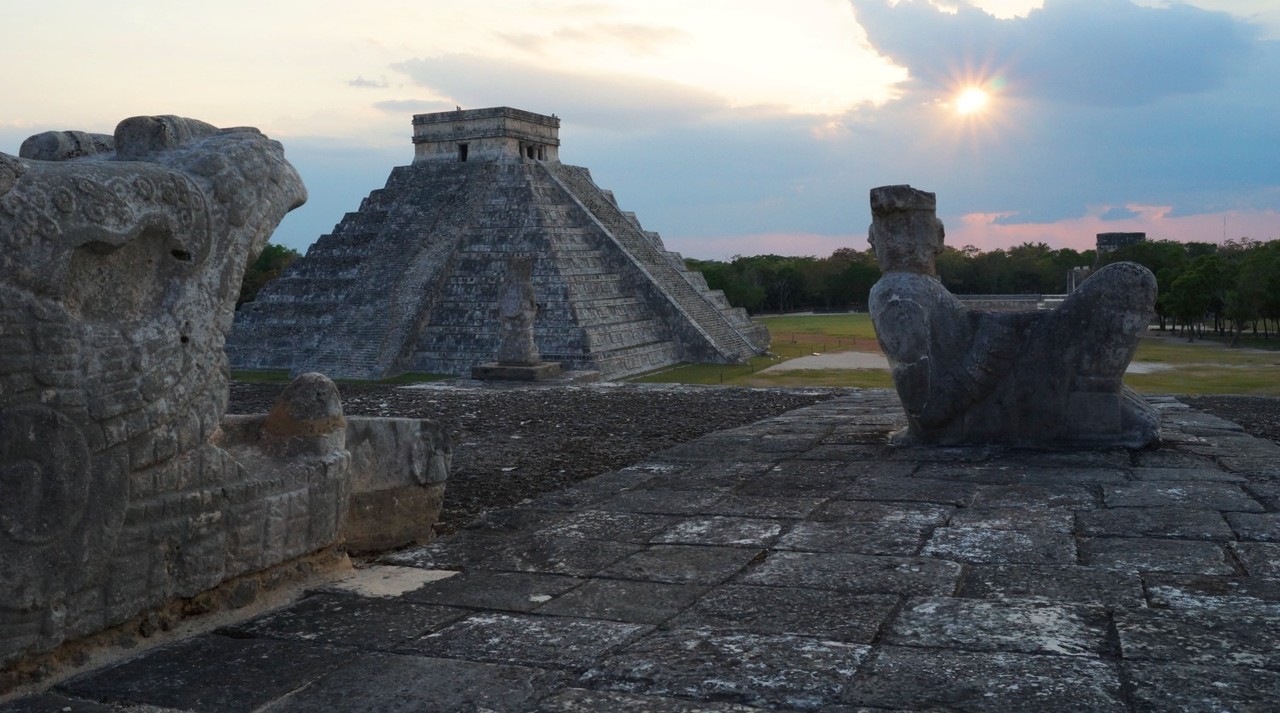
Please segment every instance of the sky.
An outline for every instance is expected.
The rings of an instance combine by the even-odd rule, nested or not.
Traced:
[[[677,252],[702,260],[761,254],[826,256],[839,247],[866,248],[870,188],[904,182],[936,193],[949,244],[989,250],[1034,241],[1081,250],[1093,247],[1098,231],[1145,231],[1149,238],[1206,241],[1280,238],[1280,1],[1264,0],[476,0],[222,0],[212,4],[166,0],[0,0],[6,36],[0,51],[0,151],[15,154],[26,136],[55,128],[110,133],[123,117],[175,113],[223,126],[254,126],[281,142],[310,191],[308,204],[287,216],[272,240],[303,251],[384,182],[393,167],[412,162],[411,118],[416,113],[503,105],[561,117],[561,161],[590,168],[595,180]]]

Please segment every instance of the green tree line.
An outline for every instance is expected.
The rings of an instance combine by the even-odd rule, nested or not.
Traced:
[[[1118,261],[1132,261],[1144,265],[1156,275],[1159,286],[1157,317],[1160,329],[1175,329],[1192,339],[1209,328],[1221,335],[1233,334],[1233,343],[1245,332],[1266,335],[1280,330],[1280,239],[1262,242],[1244,238],[1219,245],[1204,242],[1146,241],[1098,256],[1093,250],[1053,249],[1043,243],[1026,243],[1014,247],[983,252],[971,246],[959,248],[946,247],[936,260],[940,280],[953,294],[1059,294],[1068,292],[1071,270],[1081,267],[1096,268]],[[752,313],[865,308],[869,291],[880,273],[873,251],[841,248],[824,258],[770,255],[736,256],[728,261],[688,259],[688,268],[702,272],[711,288],[723,290],[731,303]]]
[[[1128,260],[1147,266],[1156,276],[1159,287],[1156,309],[1160,328],[1177,330],[1189,339],[1202,335],[1208,328],[1223,337],[1230,333],[1234,346],[1245,331],[1266,336],[1280,331],[1280,239],[1262,242],[1244,238],[1238,241],[1229,240],[1220,245],[1199,242],[1183,243],[1168,240],[1148,241],[1119,249],[1103,256],[1102,264]]]
[[[880,271],[873,251],[842,248],[823,258],[769,255],[755,256],[735,256],[730,262],[687,259],[688,268],[702,272],[711,287],[723,290],[731,303],[754,313],[780,311],[865,308],[870,287],[879,279]],[[1091,265],[1094,260],[1094,251],[1079,252],[1071,249],[1054,250],[1042,243],[1028,243],[1013,248],[982,252],[971,246],[960,249],[946,247],[936,261],[942,283],[955,294],[1053,294],[1067,292],[1068,274],[1072,268]]]
[[[301,255],[297,250],[269,242],[260,254],[248,267],[245,273],[236,305],[237,310],[244,303],[252,301],[263,286],[276,278]]]
[[[940,280],[953,294],[1058,294],[1067,292],[1072,268],[1101,266],[1126,259],[1144,265],[1155,274],[1160,289],[1156,307],[1160,330],[1172,329],[1192,339],[1210,330],[1237,341],[1244,332],[1266,336],[1280,332],[1280,239],[1262,242],[1244,238],[1219,245],[1204,242],[1146,241],[1098,256],[1093,250],[1053,249],[1043,243],[1026,243],[1014,247],[983,252],[971,246],[944,249],[936,260]],[[735,256],[729,261],[687,259],[688,268],[702,272],[711,288],[723,290],[730,302],[753,313],[816,310],[865,309],[869,291],[881,274],[873,251],[839,248],[826,258],[771,255]],[[246,272],[237,306],[253,299],[262,286],[274,279],[300,255],[296,250],[270,243]]]

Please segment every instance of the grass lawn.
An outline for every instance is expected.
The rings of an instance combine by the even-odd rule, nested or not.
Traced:
[[[889,371],[877,369],[823,369],[762,372],[768,366],[799,357],[841,351],[880,352],[868,313],[841,314],[763,317],[758,320],[768,327],[773,337],[772,357],[756,357],[747,365],[687,365],[639,377],[634,381],[662,383],[717,384],[751,386],[892,388]],[[1226,341],[1200,340],[1190,343],[1179,337],[1154,334],[1141,340],[1134,361],[1162,367],[1149,373],[1130,373],[1124,383],[1142,393],[1219,394],[1246,394],[1280,396],[1280,339],[1253,339],[1246,348],[1229,348]]]
[[[694,364],[681,366],[636,377],[631,381],[655,383],[716,384],[765,387],[838,387],[893,388],[887,369],[807,369],[767,372],[765,368],[791,359],[818,354],[852,351],[880,353],[869,314],[863,313],[769,316],[757,319],[768,327],[773,338],[772,356],[754,357],[745,365]],[[1227,340],[1201,339],[1191,343],[1180,337],[1153,333],[1142,339],[1133,362],[1160,367],[1148,373],[1131,373],[1124,378],[1127,385],[1142,393],[1211,394],[1246,394],[1280,396],[1280,338],[1247,340],[1244,348],[1229,348]],[[233,371],[232,379],[251,382],[288,383],[287,371]],[[375,383],[390,384],[420,383],[454,378],[446,375],[409,373]]]

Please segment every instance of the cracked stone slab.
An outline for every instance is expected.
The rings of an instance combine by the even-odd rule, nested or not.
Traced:
[[[601,572],[599,576],[684,584],[717,584],[736,573],[761,554],[762,550],[755,548],[742,548],[684,545],[655,545],[624,558]]]
[[[704,508],[703,513],[711,515],[782,519],[804,519],[828,499],[824,497],[780,497],[741,495],[728,495]]]
[[[589,667],[600,657],[652,628],[646,625],[590,619],[487,612],[474,614],[450,626],[405,645],[403,651],[421,655],[550,668],[579,669]]]
[[[602,711],[642,711],[646,713],[760,713],[761,708],[730,703],[705,702],[659,696],[641,695],[609,691],[597,691],[570,687],[542,701],[537,708],[538,713],[598,713]]]
[[[1238,486],[1229,484],[1148,482],[1123,486],[1109,486],[1104,489],[1104,502],[1109,507],[1178,507],[1243,512],[1260,512],[1264,510],[1261,504],[1249,496]]]
[[[966,568],[958,590],[958,596],[984,599],[1033,598],[1065,603],[1088,604],[1114,608],[1119,607],[1138,608],[1146,605],[1142,579],[1136,573],[1077,566],[983,565],[971,565]]]
[[[1128,662],[1121,664],[1126,672],[1136,709],[1140,711],[1223,711],[1264,713],[1274,710],[1276,701],[1280,699],[1280,675],[1273,671],[1227,666],[1201,666],[1178,664]]]
[[[841,699],[850,680],[868,655],[869,646],[789,635],[727,634],[696,630],[657,632],[618,651],[582,676],[582,680],[593,687],[656,695],[732,702],[753,705],[811,710]]]
[[[1145,537],[1224,541],[1235,539],[1235,535],[1219,511],[1176,507],[1122,507],[1082,512],[1077,515],[1078,534],[1090,537]]]
[[[1127,470],[1115,467],[1084,467],[1078,468],[1064,467],[1029,468],[1021,484],[1054,487],[1070,485],[1085,486],[1092,486],[1109,484],[1118,485],[1130,482]]]
[[[760,634],[797,634],[857,643],[870,643],[899,602],[897,595],[868,595],[800,588],[740,585],[731,584],[715,588],[692,607],[668,623],[671,628],[750,632]]]
[[[1230,563],[1223,548],[1214,542],[1141,538],[1095,538],[1080,541],[1081,563],[1102,568],[1142,572],[1180,573],[1189,574],[1224,575],[1235,574],[1235,569]]]
[[[855,479],[856,473],[850,465],[843,462],[788,460],[777,464],[768,472],[743,484],[735,492],[740,495],[803,497],[835,496],[844,491]]]
[[[1074,524],[1073,512],[1063,509],[1053,509],[1014,507],[972,507],[960,510],[951,518],[950,525],[954,527],[967,527],[1006,530],[1035,530],[1049,532],[1068,533],[1072,532]]]
[[[789,457],[806,460],[845,462],[864,461],[874,462],[882,460],[888,449],[889,436],[893,429],[885,429],[882,433],[870,434],[843,434],[824,438],[821,444],[802,452],[793,454]]]
[[[835,473],[840,477],[841,482],[850,482],[855,479],[863,478],[904,479],[912,476],[919,464],[911,462],[871,461],[859,461],[836,465]],[[775,472],[786,469],[792,463],[799,463],[799,461],[791,462],[784,461],[775,468]],[[809,464],[804,467],[813,468],[818,464]]]
[[[729,491],[768,472],[775,464],[771,461],[751,461],[744,462],[707,463],[682,471],[658,475],[647,482],[645,487],[649,489],[666,490],[707,491]]]
[[[984,464],[942,463],[922,463],[913,476],[926,479],[964,482],[980,484],[991,484],[1010,485],[1020,483],[1025,476],[1024,469],[1018,467],[1001,464]]]
[[[565,517],[546,527],[539,530],[540,535],[554,537],[567,537],[637,543],[642,544],[679,521],[678,516],[594,510],[586,510]]]
[[[1236,542],[1228,544],[1230,548],[1245,567],[1247,572],[1255,577],[1280,578],[1280,543]]]
[[[527,612],[537,608],[553,598],[579,586],[588,580],[576,577],[551,574],[515,572],[468,571],[428,585],[403,595],[403,599],[462,607]]]
[[[694,603],[709,587],[702,585],[674,584],[629,580],[597,578],[546,603],[537,610],[539,614],[545,614],[628,622],[642,624],[659,624],[669,619]]]
[[[918,478],[907,478],[883,475],[861,477],[840,496],[844,499],[858,500],[909,501],[933,503],[943,505],[964,506],[972,501],[978,489],[976,484]]]
[[[949,447],[927,446],[914,446],[909,448],[895,447],[884,452],[884,457],[895,460],[922,463],[936,462],[951,463],[978,463],[987,461],[999,455],[1002,449],[997,446],[967,446]]]
[[[945,524],[955,511],[956,507],[916,502],[897,502],[832,500],[819,507],[809,518],[816,521],[842,521],[854,523],[879,524],[888,526],[899,525],[910,527],[933,527]]]
[[[1132,469],[1132,473],[1140,481],[1190,481],[1213,482],[1244,482],[1248,479],[1243,476],[1212,467],[1137,467]]]
[[[918,554],[927,533],[931,528],[927,526],[896,524],[873,524],[833,521],[829,522],[799,522],[775,544],[775,549],[826,552],[840,552],[873,555],[912,556]]]
[[[435,570],[389,565],[374,564],[357,568],[344,575],[309,590],[310,593],[338,594],[347,596],[378,597],[390,598],[418,589],[429,583],[455,576],[459,573],[453,570]]]
[[[1217,464],[1212,458],[1167,448],[1159,448],[1152,450],[1143,450],[1135,453],[1139,467],[1164,468],[1196,468],[1213,470],[1218,469]]]
[[[753,439],[751,443],[751,448],[760,454],[777,454],[791,457],[800,452],[806,451],[818,445],[827,434],[826,429],[820,432],[808,434],[801,434],[797,433],[774,435],[766,433]]]
[[[1069,534],[1051,532],[1014,530],[998,530],[971,526],[967,527],[944,527],[936,529],[922,552],[923,556],[944,558],[973,563],[998,564],[1002,563],[1023,564],[1076,564],[1076,542]]]
[[[921,649],[886,646],[859,673],[849,687],[847,702],[870,706],[916,710],[933,708],[981,713],[1006,713],[1010,711],[1103,711],[1119,713],[1129,710],[1122,699],[1118,676],[1112,664],[1085,657],[1013,653]]]
[[[1027,508],[1085,510],[1099,507],[1098,499],[1089,487],[1078,485],[1013,485],[1009,486],[981,486],[970,507],[995,508],[1005,507],[1012,508]]]
[[[567,677],[562,673],[527,667],[437,658],[389,654],[370,654],[330,673],[271,707],[272,713],[318,713],[332,711],[376,711],[380,713],[414,713],[425,710],[450,711],[491,711],[495,713],[516,713],[531,710],[538,700],[562,685]]]
[[[569,510],[574,511],[595,505],[615,498],[622,494],[642,488],[656,475],[659,464],[645,463],[625,469],[600,475],[554,492],[543,494],[526,504],[527,508],[557,511]]]
[[[389,649],[460,619],[469,612],[451,607],[416,603],[393,599],[324,594],[315,594],[285,608],[221,629],[217,632],[234,636],[285,639],[368,649]]]
[[[1226,518],[1231,527],[1242,541],[1280,542],[1280,513],[1227,513]]]
[[[1116,611],[1115,624],[1119,637],[1122,657],[1127,660],[1160,661],[1183,664],[1219,665],[1261,668],[1279,668],[1280,662],[1275,656],[1276,643],[1280,641],[1280,618],[1244,615],[1229,611],[1146,610]]]
[[[782,552],[771,552],[766,559],[739,577],[739,583],[835,590],[862,594],[947,595],[954,591],[961,569],[956,562],[919,557],[914,558],[833,553]]]
[[[664,544],[681,544],[766,547],[775,541],[781,533],[783,528],[782,524],[775,520],[738,517],[713,516],[684,520],[676,523],[666,531],[652,538],[650,542]]]
[[[1264,504],[1269,511],[1273,511],[1280,510],[1280,483],[1269,483],[1249,483],[1244,486],[1246,491],[1256,499]]]
[[[248,713],[322,676],[352,659],[352,650],[315,644],[269,639],[242,639],[213,635],[203,635],[154,649],[140,656],[74,678],[58,686],[61,692],[103,702],[145,704],[171,708],[212,710]]]
[[[1255,577],[1182,575],[1178,574],[1144,574],[1143,579],[1146,584],[1150,606],[1178,609],[1235,611],[1241,614],[1272,616],[1280,615],[1280,579],[1266,579]]]
[[[1235,462],[1243,461],[1260,464],[1263,459],[1249,456],[1237,458],[1241,455],[1251,453],[1254,439],[1238,437],[1234,438],[1212,435],[1207,436],[1184,433],[1180,438],[1176,436],[1172,439],[1181,449],[1194,454],[1214,457],[1222,466],[1230,470],[1250,474],[1250,470],[1236,467]]]
[[[710,434],[689,442],[675,446],[658,454],[653,458],[668,462],[699,463],[728,459],[733,460],[748,460],[761,457],[761,453],[754,448],[756,438],[748,435],[720,432]]]
[[[722,493],[673,490],[638,490],[627,492],[614,498],[598,504],[596,509],[622,512],[685,515],[701,514],[704,510],[722,497]]]
[[[440,538],[427,545],[414,547],[379,557],[378,563],[426,569],[457,570],[468,569],[491,557],[496,550],[510,546],[510,540],[493,531],[463,531]]]
[[[490,511],[482,514],[460,528],[460,532],[479,534],[499,534],[508,536],[515,532],[531,533],[548,527],[568,517],[567,513],[522,507]]]
[[[1101,469],[1122,470],[1127,468],[1131,465],[1130,451],[1123,449],[1095,449],[1086,448],[1062,450],[1019,450],[1011,453],[1005,458],[1010,462],[1025,466],[1049,468],[1059,468],[1076,470]]]
[[[1105,609],[1032,600],[1000,600],[934,597],[910,599],[889,628],[885,640],[887,644],[919,647],[1096,657],[1106,650],[1109,621]]]
[[[1242,427],[1235,423],[1208,413],[1191,409],[1173,411],[1163,414],[1162,422],[1179,429],[1190,432],[1207,430],[1215,434],[1219,431],[1238,432],[1242,431]]]
[[[644,548],[639,544],[548,536],[527,539],[499,550],[473,564],[471,568],[502,571],[536,572],[577,576],[588,576]]]
[[[1272,478],[1280,478],[1280,453],[1271,453],[1266,455],[1246,457],[1236,457],[1228,452],[1218,459],[1222,466],[1232,471],[1249,476]]]
[[[119,713],[119,708],[80,699],[75,699],[53,694],[42,694],[22,697],[5,703],[0,703],[0,713]]]

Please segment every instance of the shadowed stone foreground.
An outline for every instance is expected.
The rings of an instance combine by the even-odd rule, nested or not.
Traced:
[[[1166,397],[1147,400],[1159,415],[1164,439],[1158,448],[1055,451],[965,447],[899,449],[883,444],[903,418],[894,393],[870,390],[685,443],[644,462],[482,518],[453,536],[387,557],[367,575],[418,575],[417,584],[382,598],[329,586],[284,609],[68,680],[46,695],[0,705],[0,710],[106,710],[92,701],[198,710],[415,710],[594,711],[902,710],[1025,711],[1269,710],[1280,697],[1280,666],[1273,654],[1280,641],[1280,447]]]

